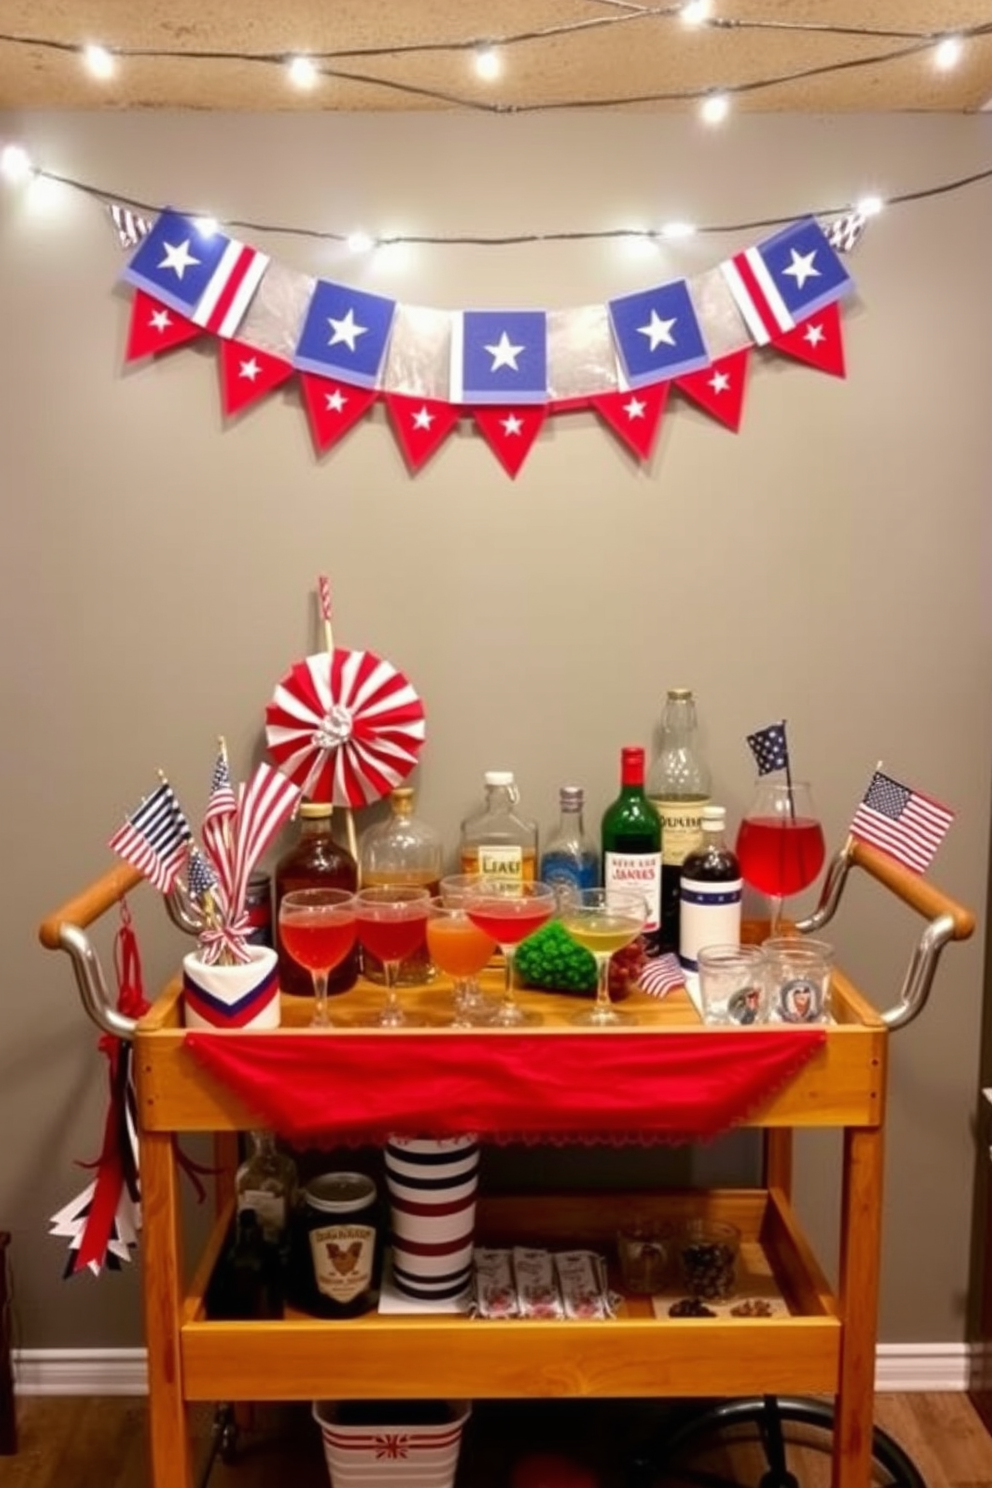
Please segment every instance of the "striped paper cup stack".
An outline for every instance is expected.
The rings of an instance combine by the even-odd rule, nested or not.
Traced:
[[[390,1197],[393,1277],[397,1289],[412,1297],[424,1300],[444,1300],[460,1295],[470,1285],[480,1144],[474,1134],[438,1140],[391,1138],[385,1148],[386,1181]]]
[[[313,1406],[313,1414],[320,1427],[332,1488],[451,1488],[455,1477],[463,1428],[471,1408],[465,1401],[410,1403],[317,1402]]]

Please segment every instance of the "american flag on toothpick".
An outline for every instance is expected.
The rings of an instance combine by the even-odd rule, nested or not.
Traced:
[[[211,782],[210,793],[201,828],[203,841],[212,861],[225,902],[229,899],[233,885],[234,870],[232,828],[237,811],[237,799],[233,788],[225,744],[221,740]]]
[[[677,956],[672,952],[648,960],[637,983],[640,989],[650,995],[660,999],[675,987],[685,986],[685,974]]]
[[[163,779],[159,786],[148,796],[109,840],[110,849],[138,869],[160,892],[169,893],[186,859],[192,832],[171,786]]]
[[[918,792],[877,769],[851,821],[850,835],[885,852],[903,865],[920,874],[925,872],[954,818],[954,812],[933,799]]]
[[[747,736],[747,742],[755,759],[760,776],[779,769],[789,769],[789,757],[785,721],[783,720]]]

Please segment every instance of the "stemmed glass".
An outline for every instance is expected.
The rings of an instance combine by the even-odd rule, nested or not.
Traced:
[[[514,1027],[534,1020],[516,1003],[514,991],[514,959],[518,944],[548,921],[556,911],[556,895],[553,887],[546,883],[484,878],[466,890],[465,908],[471,921],[500,946],[504,957],[504,987],[502,1000],[492,1022],[498,1027]]]
[[[355,897],[350,891],[331,888],[311,888],[289,892],[282,898],[279,908],[279,930],[282,943],[288,955],[311,973],[315,997],[315,1007],[310,1026],[324,1028],[332,1026],[327,1009],[327,977],[350,953],[356,941],[356,914]]]
[[[608,887],[566,892],[562,899],[560,913],[562,926],[575,941],[593,954],[597,967],[597,990],[594,1004],[573,1016],[571,1022],[582,1025],[603,1027],[635,1021],[630,1014],[620,1012],[610,1003],[609,970],[613,954],[631,943],[642,933],[649,908],[643,896],[628,889]]]
[[[815,882],[823,865],[825,854],[824,833],[813,802],[809,784],[803,781],[773,782],[759,777],[751,803],[739,827],[736,848],[743,880],[770,899],[770,936],[777,933],[784,898],[800,892]]]
[[[482,994],[478,982],[478,975],[488,964],[497,947],[495,941],[472,922],[463,903],[453,902],[444,894],[431,899],[428,904],[427,945],[431,960],[438,969],[451,977],[453,984],[454,1016],[450,1026],[467,1028],[490,1020],[495,1010],[492,1000]]]
[[[358,938],[365,949],[382,962],[386,992],[385,1004],[372,1022],[372,1026],[390,1028],[410,1026],[411,1021],[400,1006],[397,989],[397,979],[400,962],[425,946],[429,892],[423,887],[388,885],[364,887],[354,895]]]

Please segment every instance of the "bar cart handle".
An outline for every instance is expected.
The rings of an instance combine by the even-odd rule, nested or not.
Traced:
[[[128,865],[121,865],[113,868],[45,919],[38,928],[39,939],[46,948],[64,950],[70,957],[84,1009],[91,1020],[101,1031],[123,1039],[132,1039],[137,1025],[135,1020],[119,1012],[113,1003],[98,954],[85,932],[87,928],[115,905],[132,889],[144,881],[141,872]]]
[[[892,1031],[906,1026],[916,1018],[926,1005],[941,952],[948,942],[969,939],[975,927],[975,916],[932,884],[869,845],[852,839],[833,858],[825,880],[818,907],[811,915],[795,924],[800,933],[816,933],[832,919],[838,908],[851,868],[859,867],[928,921],[914,949],[904,977],[898,1001],[880,1015],[883,1021]]]

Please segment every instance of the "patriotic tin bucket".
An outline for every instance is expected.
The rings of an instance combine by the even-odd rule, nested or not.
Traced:
[[[312,1413],[320,1428],[332,1488],[453,1488],[464,1425],[471,1411],[468,1401],[392,1402],[315,1402]]]
[[[280,1004],[276,951],[268,947],[248,945],[250,959],[246,964],[212,965],[203,962],[194,951],[183,958],[183,1005],[185,1026],[201,1029],[276,1028],[280,1023]]]

